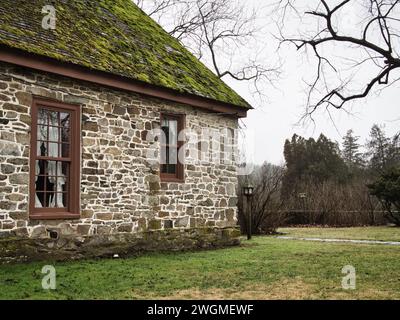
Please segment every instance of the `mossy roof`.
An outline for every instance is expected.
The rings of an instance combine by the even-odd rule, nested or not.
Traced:
[[[130,0],[37,0],[33,1],[19,0],[1,0],[0,13],[0,44],[67,62],[145,82],[154,85],[219,101],[246,108],[250,107],[248,103],[206,67],[194,56],[140,9]],[[46,30],[42,28],[42,20],[45,15],[42,11],[42,7],[51,4],[56,8],[56,30]]]

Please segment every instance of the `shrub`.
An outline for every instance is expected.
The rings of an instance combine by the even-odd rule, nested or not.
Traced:
[[[394,168],[381,175],[381,177],[375,182],[369,185],[370,193],[378,198],[387,213],[387,217],[390,221],[400,227],[400,167]]]

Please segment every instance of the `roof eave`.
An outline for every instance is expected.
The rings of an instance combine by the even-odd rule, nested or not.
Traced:
[[[55,59],[30,53],[0,44],[0,61],[40,71],[48,72],[54,74],[102,85],[116,89],[120,89],[145,95],[188,105],[232,117],[243,118],[247,116],[247,111],[253,109],[250,105],[246,106],[239,106],[187,93],[183,93],[172,89],[157,86],[141,81],[106,72],[96,70],[70,63],[63,62]]]

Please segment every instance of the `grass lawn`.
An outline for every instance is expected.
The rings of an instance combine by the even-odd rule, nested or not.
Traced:
[[[393,241],[400,241],[400,227],[365,227],[343,228],[321,228],[311,227],[309,228],[281,228],[277,231],[284,233],[286,237],[287,236],[307,238],[346,239],[357,240],[370,240]]]
[[[308,242],[304,241],[281,240],[271,237],[257,237],[250,241],[243,240],[243,246],[212,251],[160,254],[149,254],[135,258],[115,260],[93,260],[74,262],[56,263],[57,277],[57,290],[46,291],[41,288],[41,269],[46,263],[35,263],[0,266],[0,299],[400,299],[400,247],[376,245]],[[342,275],[341,270],[344,265],[353,265],[357,272],[357,290],[342,290],[341,285]]]

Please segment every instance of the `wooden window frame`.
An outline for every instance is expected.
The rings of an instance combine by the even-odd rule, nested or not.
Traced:
[[[30,192],[29,209],[29,217],[34,220],[71,219],[80,219],[80,180],[81,152],[80,148],[81,130],[81,109],[79,105],[72,105],[56,101],[46,100],[39,98],[34,98],[32,104],[31,113],[32,123],[31,127],[30,158],[30,175],[29,188]],[[69,161],[70,165],[69,170],[68,193],[67,197],[68,201],[67,208],[35,208],[36,189],[35,184],[36,176],[37,144],[38,112],[40,107],[44,107],[49,110],[53,110],[58,112],[63,111],[67,111],[71,113],[71,121],[70,152]],[[57,161],[57,159],[66,159],[62,158],[49,157],[53,161]]]
[[[162,165],[160,162],[160,176],[161,182],[169,182],[184,183],[185,181],[184,164],[179,161],[179,152],[184,145],[184,141],[179,141],[179,135],[181,131],[185,129],[186,125],[186,118],[185,114],[174,113],[162,112],[160,116],[160,125],[164,119],[170,119],[177,120],[177,127],[178,133],[177,131],[178,137],[177,148],[178,156],[176,173],[174,174],[162,173]],[[164,146],[160,144],[160,160],[161,158],[161,153]]]

